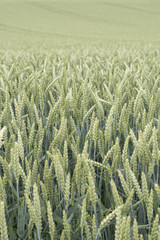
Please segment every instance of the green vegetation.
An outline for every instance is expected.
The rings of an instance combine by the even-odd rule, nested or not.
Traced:
[[[160,0],[154,0],[33,0],[0,0],[0,240],[160,240],[160,83],[160,49],[159,45],[160,35],[159,27],[160,19]]]
[[[160,151],[160,91],[159,72],[160,52],[149,48],[143,51],[118,49],[113,51],[81,51],[71,53],[59,52],[53,54],[5,53],[0,55],[0,123],[1,127],[0,136],[0,229],[1,239],[59,239],[114,240],[145,239],[158,240],[160,235],[159,215],[160,191],[159,165]]]
[[[55,48],[82,45],[107,45],[111,42],[113,43],[140,42],[142,43],[159,42],[160,36],[159,26],[160,20],[160,0],[154,0],[88,0],[37,0],[33,1],[29,0],[0,0],[0,46],[6,48],[11,48],[18,49],[31,47],[36,48],[40,46],[46,48],[51,47]]]

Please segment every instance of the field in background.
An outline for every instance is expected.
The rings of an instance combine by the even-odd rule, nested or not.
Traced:
[[[22,1],[12,0],[0,0],[0,48],[6,48],[10,47],[15,49],[20,48],[37,47],[52,48],[82,45],[87,45],[91,46],[96,44],[107,45],[111,43],[142,42],[140,43],[159,42],[160,36],[159,26],[160,22],[160,1],[156,0],[111,0],[101,0],[97,1],[93,0],[63,0],[49,0]]]

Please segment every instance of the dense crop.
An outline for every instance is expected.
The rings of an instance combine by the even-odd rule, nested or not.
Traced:
[[[129,52],[126,48],[113,51],[72,52],[67,54],[59,53],[48,54],[14,53],[8,52],[0,54],[0,211],[0,235],[2,240],[13,239],[32,239],[105,240],[130,240],[147,239],[160,240],[160,226],[159,222],[160,212],[160,180],[159,176],[160,150],[160,83],[159,79],[160,69],[160,51],[148,49]]]

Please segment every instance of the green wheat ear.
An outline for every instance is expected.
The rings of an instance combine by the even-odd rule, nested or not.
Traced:
[[[117,188],[113,180],[112,178],[110,184],[111,184],[112,192],[114,200],[116,207],[120,206],[121,204],[121,203],[118,191],[117,192]]]
[[[126,220],[126,226],[124,235],[124,239],[126,240],[130,239],[129,240],[131,239],[131,232],[130,234],[131,230],[131,226],[130,228],[131,220],[129,215]]]
[[[67,223],[67,217],[65,211],[63,211],[63,223],[65,235],[68,240],[71,240],[71,225]]]
[[[56,229],[54,221],[53,222],[52,211],[51,206],[49,200],[47,203],[47,212],[48,216],[49,228],[49,232],[51,240],[56,240]]]
[[[67,210],[68,208],[70,197],[70,174],[68,174],[66,180],[65,187],[65,191],[64,195],[65,203],[66,206],[65,206]]]
[[[150,225],[153,217],[153,189],[151,189],[150,195],[148,201],[147,209],[148,221]]]
[[[81,220],[80,220],[81,234],[83,235],[84,228],[86,223],[86,213],[87,215],[86,210],[86,205],[87,203],[86,196],[83,200],[81,211]]]
[[[133,230],[133,240],[135,240],[139,239],[138,228],[137,221],[138,220],[134,219]]]
[[[158,214],[157,214],[154,220],[151,234],[151,239],[156,240],[158,237],[158,232],[159,222],[159,218]]]
[[[4,240],[9,240],[8,235],[6,220],[5,213],[4,203],[2,200],[0,203],[0,225],[1,239]]]
[[[116,216],[117,212],[118,211],[123,207],[121,206],[117,208],[113,211],[113,212],[106,216],[106,218],[104,218],[101,222],[98,230],[99,232],[103,230],[102,229],[106,227],[110,222],[111,220],[112,222],[112,219]]]
[[[122,219],[121,213],[121,209],[118,209],[116,215],[116,225],[115,236],[115,240],[117,240],[121,239],[122,235],[121,236],[122,232],[122,227],[121,223]]]

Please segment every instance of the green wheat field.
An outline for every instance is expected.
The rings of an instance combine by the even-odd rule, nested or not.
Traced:
[[[0,240],[160,240],[160,0],[155,0],[18,0],[0,0]]]

